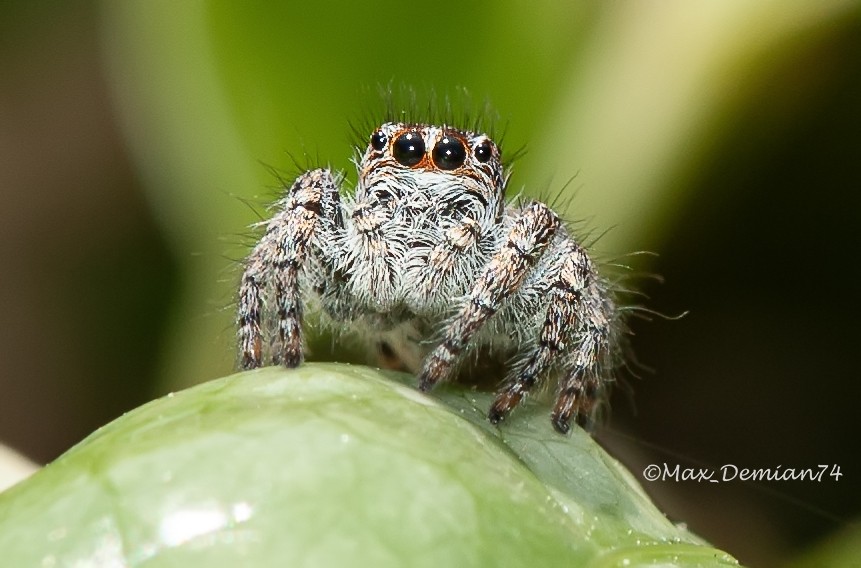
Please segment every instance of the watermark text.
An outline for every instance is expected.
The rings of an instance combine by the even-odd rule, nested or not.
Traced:
[[[643,477],[648,481],[689,481],[718,483],[738,480],[743,481],[810,481],[821,482],[827,480],[839,481],[842,474],[838,465],[827,464],[809,468],[784,468],[780,465],[773,468],[741,468],[732,464],[723,465],[719,469],[699,468],[682,468],[679,464],[671,465],[665,463],[661,465],[655,464],[648,465],[643,472]]]

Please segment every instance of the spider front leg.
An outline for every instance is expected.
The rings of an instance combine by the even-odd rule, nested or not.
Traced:
[[[447,328],[443,341],[429,356],[419,379],[418,388],[425,393],[430,390],[440,381],[449,378],[456,360],[481,326],[500,308],[504,300],[517,290],[527,274],[547,248],[559,225],[558,217],[542,203],[534,202],[527,206],[516,220],[503,246],[491,259],[471,291],[467,303]]]
[[[241,368],[246,369],[258,368],[262,363],[262,341],[261,320],[263,313],[263,295],[268,286],[274,287],[278,330],[278,339],[273,349],[273,360],[289,367],[297,367],[302,361],[301,323],[302,305],[299,287],[299,273],[312,245],[326,242],[337,227],[341,216],[340,201],[336,182],[330,171],[321,169],[307,172],[298,178],[286,195],[277,205],[281,210],[267,223],[264,235],[248,257],[240,283],[237,318]]]

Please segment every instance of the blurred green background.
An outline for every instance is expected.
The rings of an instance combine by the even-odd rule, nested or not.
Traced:
[[[666,285],[642,280],[649,307],[665,314],[691,313],[679,321],[634,322],[637,358],[657,371],[633,382],[633,404],[617,394],[613,414],[597,438],[632,470],[667,513],[750,566],[778,566],[835,532],[851,531],[861,508],[858,402],[861,392],[857,355],[861,130],[861,5],[846,0],[748,2],[744,0],[577,2],[359,2],[93,1],[6,0],[0,7],[0,440],[40,462],[49,461],[100,425],[155,396],[229,373],[234,362],[231,302],[248,227],[278,192],[269,165],[293,174],[304,153],[350,171],[350,120],[363,119],[378,84],[407,84],[448,94],[463,86],[479,102],[488,96],[507,126],[505,145],[510,151],[527,144],[528,154],[517,162],[509,191],[540,195],[576,191],[564,215],[605,234],[596,246],[603,256],[648,249],[660,255],[639,260],[638,268],[663,275]],[[692,467],[807,467],[836,463],[843,474],[839,481],[746,484],[646,483],[639,474],[647,463]]]

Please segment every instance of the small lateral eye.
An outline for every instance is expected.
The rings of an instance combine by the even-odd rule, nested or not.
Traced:
[[[387,136],[380,130],[376,130],[371,136],[370,142],[371,146],[374,150],[381,151],[385,146],[387,142]]]
[[[425,145],[421,135],[417,132],[412,131],[403,133],[395,140],[393,148],[393,153],[396,160],[401,164],[408,167],[412,167],[421,162],[425,154]]]
[[[433,160],[436,166],[443,170],[453,170],[463,165],[466,158],[466,150],[462,141],[454,136],[448,135],[444,135],[442,139],[436,144],[433,150]]]
[[[479,162],[484,163],[488,162],[492,156],[492,148],[489,142],[485,140],[476,146],[474,150],[474,154],[476,158]]]

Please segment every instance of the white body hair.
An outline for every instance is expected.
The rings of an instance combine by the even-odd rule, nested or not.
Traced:
[[[620,360],[622,320],[606,281],[602,279],[585,249],[573,239],[554,213],[541,203],[506,203],[507,175],[497,146],[485,135],[443,126],[389,122],[380,126],[357,158],[358,181],[353,195],[341,196],[338,177],[325,169],[305,172],[277,204],[278,212],[248,259],[241,287],[238,318],[243,367],[252,368],[262,363],[261,325],[267,288],[273,289],[278,335],[273,341],[272,359],[292,367],[302,362],[301,324],[303,306],[314,303],[337,329],[353,330],[380,349],[384,361],[420,374],[420,390],[428,390],[441,380],[449,379],[469,353],[499,352],[509,359],[510,370],[488,416],[496,423],[549,374],[560,379],[552,423],[564,433],[572,416],[588,422]]]

